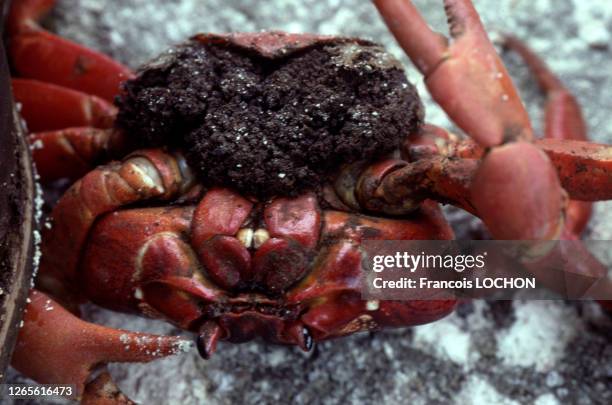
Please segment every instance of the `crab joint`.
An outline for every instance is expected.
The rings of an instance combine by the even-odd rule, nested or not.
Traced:
[[[126,161],[121,169],[124,178],[132,187],[140,192],[144,190],[154,190],[158,193],[162,194],[165,190],[161,176],[154,164],[147,158],[139,156],[135,156]]]

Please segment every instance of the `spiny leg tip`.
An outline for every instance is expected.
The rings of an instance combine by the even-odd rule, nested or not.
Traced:
[[[306,352],[310,352],[313,349],[314,345],[314,340],[309,330],[305,327],[303,327],[302,330],[302,338],[300,344],[301,349]]]
[[[196,342],[196,346],[201,357],[206,360],[210,359],[216,350],[218,340],[223,337],[223,331],[217,322],[208,319],[201,327]]]

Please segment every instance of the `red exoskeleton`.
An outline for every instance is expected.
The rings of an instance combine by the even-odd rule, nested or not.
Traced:
[[[274,343],[297,345],[308,351],[314,342],[365,330],[416,325],[437,320],[453,311],[456,301],[363,301],[360,294],[361,254],[358,246],[364,239],[411,240],[452,239],[453,235],[436,202],[451,203],[480,217],[494,238],[513,240],[576,239],[589,219],[592,201],[612,198],[612,147],[587,142],[585,125],[577,102],[545,65],[518,40],[508,36],[504,43],[523,57],[547,95],[545,137],[537,140],[519,96],[469,0],[444,0],[450,26],[450,40],[432,31],[409,0],[379,0],[374,2],[397,40],[421,72],[434,99],[472,140],[460,138],[430,123],[407,135],[399,146],[401,157],[346,164],[332,181],[298,195],[256,199],[221,184],[211,187],[201,184],[179,148],[130,149],[128,135],[114,127],[117,110],[112,101],[121,91],[122,83],[135,77],[130,70],[104,56],[46,32],[37,22],[53,6],[54,0],[15,0],[9,20],[9,48],[14,74],[13,89],[29,128],[34,157],[44,182],[66,177],[76,181],[54,206],[51,226],[44,229],[40,272],[13,357],[14,367],[41,383],[73,383],[84,403],[125,402],[105,371],[92,378],[93,370],[108,362],[147,361],[177,352],[183,338],[129,332],[93,325],[78,318],[78,305],[86,299],[111,309],[162,318],[198,335],[198,348],[203,357],[211,356],[218,341],[241,342],[260,337]],[[220,35],[200,34],[192,40],[237,48],[270,60],[336,39],[306,34],[261,33]]]

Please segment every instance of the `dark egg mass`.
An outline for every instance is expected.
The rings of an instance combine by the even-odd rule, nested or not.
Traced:
[[[190,165],[204,184],[229,186],[247,195],[264,198],[276,195],[294,195],[307,188],[315,188],[344,163],[381,156],[397,148],[400,138],[416,130],[422,123],[423,109],[415,88],[407,80],[400,64],[379,45],[363,40],[326,37],[297,46],[284,46],[273,52],[260,52],[257,48],[228,40],[212,40],[207,36],[199,36],[170,50],[140,69],[136,78],[125,83],[122,95],[116,100],[119,110],[117,125],[141,147],[165,146],[179,148],[185,152]],[[258,34],[275,35],[283,42],[283,34]]]

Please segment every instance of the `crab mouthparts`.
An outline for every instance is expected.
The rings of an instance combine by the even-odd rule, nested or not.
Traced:
[[[237,343],[248,341],[260,337],[270,342],[285,344],[298,345],[303,351],[310,351],[315,343],[310,331],[298,318],[303,309],[297,306],[291,307],[280,305],[246,305],[242,304],[231,305],[221,314],[212,319],[204,319],[198,330],[196,345],[202,358],[209,359],[216,349],[218,341],[222,340]]]

